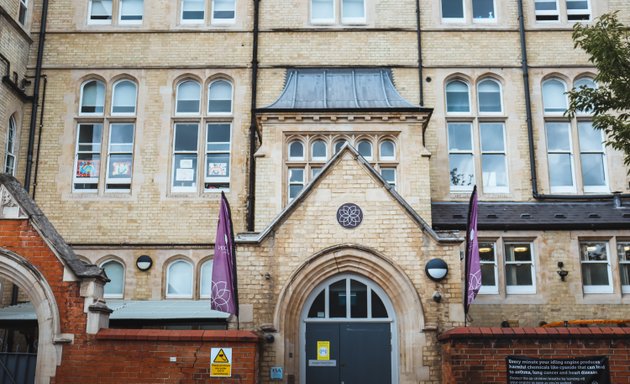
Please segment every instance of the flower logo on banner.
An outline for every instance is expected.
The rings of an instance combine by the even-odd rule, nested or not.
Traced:
[[[363,214],[361,209],[358,205],[351,203],[346,203],[339,207],[337,213],[337,220],[339,224],[343,227],[348,229],[352,229],[358,227],[361,223],[363,218]]]
[[[229,308],[229,304],[231,299],[231,290],[228,286],[226,281],[219,281],[217,282],[213,282],[211,298],[212,308],[215,308],[220,311],[227,312]]]

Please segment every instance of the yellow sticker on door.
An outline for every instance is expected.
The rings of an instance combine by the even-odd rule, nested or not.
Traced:
[[[317,360],[326,360],[324,361],[330,360],[330,341],[317,341]]]

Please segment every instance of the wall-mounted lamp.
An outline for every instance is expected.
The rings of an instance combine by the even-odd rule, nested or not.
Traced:
[[[565,281],[565,279],[569,272],[563,269],[564,265],[562,261],[558,261],[557,265],[559,269],[557,272],[563,282]]]
[[[151,267],[153,263],[151,258],[147,255],[142,255],[137,258],[136,263],[137,268],[141,271],[148,271]]]
[[[435,258],[428,261],[425,267],[425,272],[430,279],[434,281],[438,282],[444,279],[448,272],[448,266],[444,260],[437,258]]]

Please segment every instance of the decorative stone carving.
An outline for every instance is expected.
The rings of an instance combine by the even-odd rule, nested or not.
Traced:
[[[14,198],[4,185],[0,185],[0,218],[11,219],[26,219],[27,216],[22,208],[18,204]]]
[[[344,228],[348,229],[352,229],[358,227],[361,223],[363,219],[363,214],[361,209],[358,205],[351,203],[346,203],[339,207],[337,214],[337,220],[340,225]]]

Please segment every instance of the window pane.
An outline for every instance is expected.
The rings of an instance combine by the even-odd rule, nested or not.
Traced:
[[[555,11],[557,8],[556,0],[536,0],[535,5],[536,12],[537,11]]]
[[[290,158],[299,159],[303,159],[304,157],[304,148],[302,143],[298,141],[294,141],[289,144],[289,156]]]
[[[345,140],[340,140],[336,142],[334,146],[334,152],[337,153],[343,146],[347,141]]]
[[[176,187],[196,187],[197,165],[197,154],[176,154],[174,158],[174,163],[173,186]]]
[[[482,280],[482,285],[485,286],[496,286],[495,273],[494,274],[495,269],[495,265],[486,264],[482,264],[481,266]]]
[[[230,124],[208,124],[207,129],[207,151],[230,151],[231,133],[231,128]]]
[[[311,318],[325,318],[325,290],[323,290],[315,299],[309,310],[308,317]]]
[[[226,19],[224,20],[234,19],[235,15],[235,7],[234,0],[213,0],[213,18],[216,19]]]
[[[473,6],[473,19],[495,19],[494,6],[494,0],[473,0],[472,4]]]
[[[364,284],[354,280],[350,280],[351,284],[350,289],[350,298],[351,318],[368,318],[367,307],[367,286]]]
[[[289,170],[289,175],[290,173],[289,180],[291,182],[300,182],[300,183],[304,181],[304,169],[293,168]]]
[[[176,112],[181,113],[199,113],[200,95],[200,86],[197,82],[191,81],[186,81],[178,85],[177,96],[177,101]]]
[[[230,113],[232,109],[232,87],[230,83],[226,81],[216,81],[211,84],[209,90],[209,102],[208,109],[209,113]]]
[[[111,154],[109,158],[108,177],[112,179],[120,178],[127,179],[131,177],[132,173],[132,156],[125,154]]]
[[[395,146],[393,142],[388,140],[384,141],[380,144],[380,155],[381,159],[388,158],[395,158]]]
[[[451,186],[471,186],[475,183],[474,177],[473,156],[468,154],[449,154],[450,174],[450,182]]]
[[[545,123],[547,137],[547,141],[548,151],[553,152],[559,151],[564,152],[570,152],[571,150],[570,127],[568,123]]]
[[[544,109],[545,113],[563,113],[567,108],[567,99],[565,94],[566,90],[565,84],[558,80],[552,79],[554,80],[549,80],[543,83],[543,97]]]
[[[175,151],[197,151],[198,135],[198,124],[176,124],[175,143]]]
[[[329,317],[332,318],[346,317],[346,281],[345,279],[334,283],[329,286]]]
[[[599,154],[581,154],[582,175],[583,179],[584,186],[605,186],[606,184],[604,160],[603,155]]]
[[[311,4],[312,8],[312,19],[320,19],[325,20],[334,18],[333,0],[312,0]]]
[[[121,14],[120,19],[123,21],[133,21],[142,20],[143,16],[143,0],[121,0]]]
[[[550,182],[552,187],[563,187],[561,186],[569,187],[573,186],[573,176],[572,171],[571,156],[567,154],[549,154],[548,158],[549,162],[549,166]]]
[[[359,154],[365,158],[370,159],[372,158],[372,146],[370,142],[365,140],[362,141],[358,143],[358,150]]]
[[[102,82],[93,80],[88,82],[84,85],[83,90],[81,106],[81,113],[103,113],[104,109],[104,100],[105,88]]]
[[[463,82],[459,81],[454,81],[447,84],[446,89],[446,94],[447,112],[470,112],[468,88],[468,85]]]
[[[506,266],[506,285],[523,286],[528,286],[532,285],[531,264],[510,264]]]
[[[462,0],[442,0],[442,18],[464,18],[464,13],[463,4]]]
[[[221,153],[207,153],[207,171],[206,178],[219,177],[229,177],[230,175],[229,169],[230,159],[230,155]]]
[[[582,264],[583,284],[586,285],[596,285],[607,286],[609,285],[608,274],[608,266],[605,264]]]
[[[122,265],[117,262],[111,261],[101,265],[107,276],[110,280],[110,282],[106,283],[104,287],[104,295],[115,295],[120,296],[123,294],[124,278],[124,269]]]
[[[394,186],[396,185],[396,169],[394,168],[382,168],[381,170],[381,174],[382,176],[389,185]]]
[[[482,152],[504,152],[504,128],[502,123],[480,123],[481,143],[481,148]]]
[[[506,253],[505,257],[507,262],[531,262],[532,260],[531,248],[529,244],[506,244]]]
[[[372,314],[372,318],[387,318],[388,314],[385,306],[380,297],[372,290],[371,293]]]
[[[580,144],[580,152],[603,152],[603,142],[602,131],[596,129],[592,127],[592,122],[578,122],[578,129]]]
[[[507,187],[507,172],[506,168],[505,155],[501,154],[484,154],[482,157],[482,169],[483,183],[484,187]]]
[[[608,260],[606,243],[580,243],[581,253],[581,260],[584,261],[598,262],[599,261],[606,261]]]
[[[92,0],[90,20],[111,20],[112,16],[112,0]]]
[[[364,6],[364,0],[342,0],[342,17],[345,18],[361,19],[365,17]]]
[[[183,0],[183,5],[182,20],[204,20],[204,14],[205,0]]]
[[[100,152],[101,147],[102,129],[102,124],[82,124],[79,126],[78,143],[78,148],[80,152],[86,151],[91,152]]]
[[[312,157],[313,159],[317,158],[318,159],[325,159],[327,156],[327,150],[325,142],[320,140],[318,140],[312,143]]]
[[[133,82],[129,81],[121,81],[114,86],[112,113],[135,113],[136,97],[136,86]]]
[[[76,178],[97,178],[100,174],[99,170],[100,166],[100,154],[84,153],[79,153],[77,160]]]
[[[496,82],[489,80],[480,82],[478,86],[479,110],[481,112],[502,112],[500,86]]]
[[[176,261],[170,265],[168,271],[167,294],[172,295],[179,295],[192,296],[192,267],[189,263],[182,261]]]
[[[567,0],[567,9],[570,10],[588,10],[589,6],[588,5],[588,0]]]
[[[211,281],[212,277],[213,261],[211,260],[206,262],[202,265],[201,269],[200,292],[200,297],[207,297],[207,298],[211,297],[211,291],[212,285]]]
[[[448,129],[449,151],[472,151],[472,142],[471,125],[467,123],[448,123]]]

